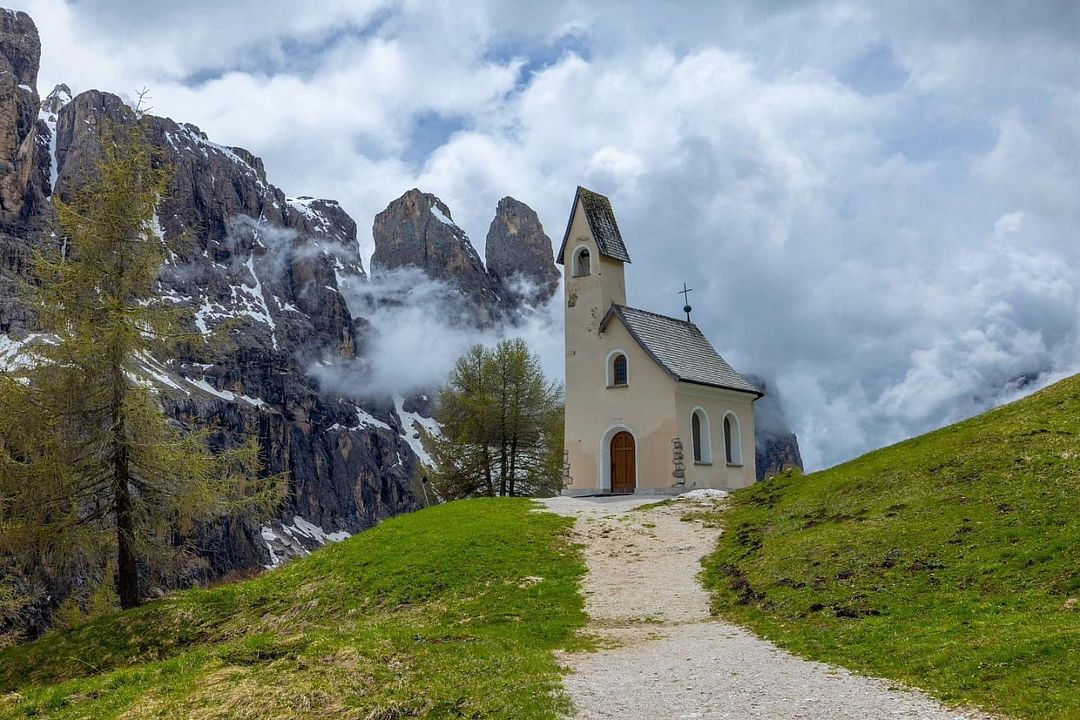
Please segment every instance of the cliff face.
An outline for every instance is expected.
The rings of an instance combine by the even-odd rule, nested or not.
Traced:
[[[755,403],[755,439],[756,449],[755,456],[757,480],[762,480],[779,474],[785,470],[794,467],[803,468],[797,437],[788,425],[778,393],[768,388],[768,383],[759,376],[744,375],[750,382],[760,388],[766,394]]]
[[[213,426],[232,439],[249,433],[259,437],[269,471],[289,474],[288,493],[277,517],[264,525],[224,522],[199,530],[200,556],[187,571],[188,582],[238,569],[275,563],[419,505],[409,489],[417,461],[391,399],[364,401],[328,394],[307,373],[312,364],[356,356],[364,324],[352,317],[339,288],[364,279],[354,222],[333,200],[289,199],[268,181],[262,162],[247,150],[214,144],[198,128],[153,116],[145,120],[149,139],[173,171],[171,185],[157,210],[157,223],[165,239],[180,240],[159,273],[160,294],[192,311],[194,329],[209,334],[227,321],[231,329],[216,342],[187,356],[152,358],[142,369],[143,379],[152,383],[167,413],[188,426]],[[33,323],[14,289],[16,282],[28,276],[31,251],[57,240],[59,232],[49,195],[68,198],[95,173],[101,147],[100,130],[108,124],[120,128],[136,122],[134,113],[115,95],[91,90],[72,98],[66,87],[58,87],[40,106],[35,88],[39,46],[33,24],[25,14],[0,13],[0,92],[0,330],[8,334],[6,346],[17,347]],[[64,576],[34,578],[27,584],[40,593],[37,630],[47,621],[49,611],[85,573],[66,569]]]
[[[149,358],[138,374],[155,389],[166,413],[188,427],[215,427],[226,440],[253,434],[260,440],[268,472],[287,472],[288,493],[276,517],[263,524],[222,521],[197,530],[200,553],[179,583],[195,582],[244,568],[272,565],[421,505],[411,490],[419,456],[425,455],[419,432],[437,432],[428,395],[362,397],[346,388],[321,387],[315,369],[362,361],[373,332],[341,292],[368,283],[359,253],[356,222],[333,200],[286,196],[270,182],[262,160],[243,148],[216,144],[195,126],[151,115],[144,120],[148,138],[172,172],[171,186],[157,208],[156,225],[173,248],[158,276],[158,292],[192,313],[193,330],[209,335],[224,327],[214,343],[180,356]],[[0,10],[0,367],[30,360],[25,348],[35,323],[16,288],[30,277],[32,253],[62,242],[52,197],[68,200],[96,173],[103,128],[123,129],[137,122],[134,112],[116,95],[91,89],[75,96],[60,84],[42,102],[36,87],[41,48],[36,26],[27,14]],[[524,309],[549,297],[558,281],[550,243],[532,209],[507,197],[501,202],[489,233],[488,268],[441,199],[412,189],[375,218],[376,270],[414,267],[450,288],[455,305],[462,299],[470,311],[455,320],[481,327],[518,320]],[[31,632],[46,628],[52,608],[101,569],[78,567],[17,580],[37,598]],[[522,278],[537,290],[524,294],[512,290]]]
[[[22,12],[2,11],[0,15],[0,129],[0,219],[5,223],[23,223],[33,216],[48,195],[48,175],[43,172],[39,142],[40,128],[38,124],[39,100],[36,87],[40,55],[40,42],[36,28],[29,16]]]
[[[182,356],[150,358],[140,370],[170,416],[190,427],[215,427],[228,439],[254,433],[259,438],[269,472],[287,472],[288,494],[275,519],[261,525],[223,521],[198,530],[200,553],[181,582],[192,582],[244,568],[272,565],[421,505],[410,490],[423,450],[417,427],[436,432],[427,396],[362,398],[345,388],[321,388],[314,369],[360,360],[369,341],[367,321],[350,311],[341,290],[367,283],[359,252],[356,223],[335,201],[308,197],[288,198],[269,181],[262,161],[246,149],[216,144],[195,126],[152,115],[144,119],[148,138],[172,170],[171,186],[156,210],[156,225],[174,247],[158,276],[158,292],[192,313],[194,329],[208,336],[224,326],[215,342]],[[35,250],[61,241],[51,195],[67,200],[95,175],[103,127],[122,129],[136,122],[135,113],[116,95],[93,90],[73,96],[67,86],[57,86],[42,103],[35,88],[41,43],[28,15],[0,10],[0,159],[0,334],[0,366],[27,359],[22,347],[34,325],[15,288],[29,277],[29,260]],[[375,218],[375,267],[384,270],[412,266],[447,285],[470,305],[477,327],[513,318],[527,299],[506,293],[502,278],[516,274],[557,279],[548,240],[546,269],[538,270],[539,221],[524,204],[515,209],[525,230],[496,240],[498,272],[490,272],[440,199],[413,189]],[[69,567],[54,576],[22,579],[38,598],[33,630],[45,627],[51,609],[96,570]],[[523,236],[520,267],[515,267],[512,237]]]
[[[33,249],[52,237],[55,213],[48,199],[50,193],[49,151],[51,136],[48,126],[39,116],[39,99],[36,86],[40,55],[40,43],[35,25],[26,13],[0,10],[0,332],[18,331],[26,328],[31,319],[17,299],[15,279],[25,274]]]

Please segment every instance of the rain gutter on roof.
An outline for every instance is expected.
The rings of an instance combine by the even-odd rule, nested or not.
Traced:
[[[713,388],[754,395],[756,399],[763,397],[764,393],[759,390],[752,391],[741,388],[737,388],[725,385],[721,385],[686,379],[678,378],[679,382]]]

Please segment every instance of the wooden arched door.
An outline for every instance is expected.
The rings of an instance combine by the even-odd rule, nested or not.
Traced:
[[[611,493],[634,493],[636,484],[636,455],[634,438],[629,432],[620,431],[611,439],[610,454],[610,467]]]

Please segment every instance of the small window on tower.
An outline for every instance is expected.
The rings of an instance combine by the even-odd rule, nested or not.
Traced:
[[[574,258],[573,275],[576,277],[583,276],[587,276],[591,274],[591,260],[589,251],[587,247],[582,247],[577,250]]]
[[[626,355],[616,355],[615,360],[611,364],[611,385],[625,385],[627,381],[626,362]]]

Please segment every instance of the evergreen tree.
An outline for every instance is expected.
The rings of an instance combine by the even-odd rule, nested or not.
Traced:
[[[551,495],[561,490],[561,469],[563,417],[562,387],[546,380],[538,360],[521,339],[503,341],[490,350],[478,345],[470,349],[457,363],[446,386],[439,393],[436,417],[444,433],[434,442],[435,478],[436,489],[445,499],[479,495]]]
[[[165,417],[155,393],[140,377],[151,357],[199,338],[185,330],[191,320],[155,294],[155,281],[167,247],[154,228],[154,210],[167,188],[169,173],[146,140],[142,124],[101,129],[101,158],[95,177],[88,180],[68,203],[56,201],[64,248],[35,258],[36,280],[27,293],[40,325],[33,364],[0,377],[0,565],[32,573],[35,564],[54,578],[75,564],[96,565],[104,582],[113,577],[120,605],[126,609],[140,604],[139,571],[163,574],[190,549],[183,543],[197,523],[222,515],[256,514],[275,506],[281,497],[283,478],[263,475],[255,437],[232,448],[208,429],[193,430]]]

